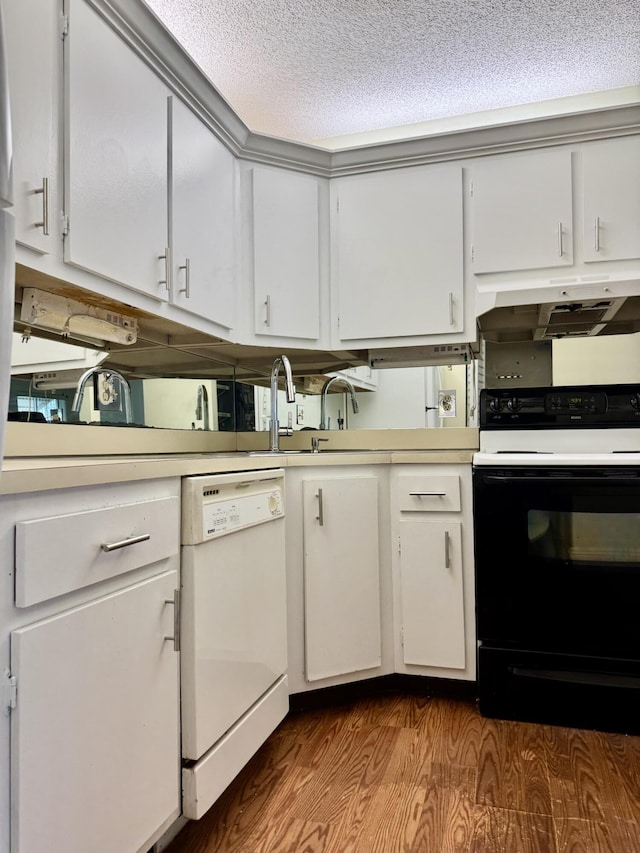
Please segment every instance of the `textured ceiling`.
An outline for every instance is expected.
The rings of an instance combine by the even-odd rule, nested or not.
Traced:
[[[384,0],[146,0],[148,5],[178,39],[252,131],[307,142],[354,133],[640,84],[640,0]]]

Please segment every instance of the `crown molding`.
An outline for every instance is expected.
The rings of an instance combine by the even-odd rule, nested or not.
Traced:
[[[86,0],[120,35],[238,158],[252,162],[283,167],[328,178],[394,168],[479,157],[522,150],[569,144],[640,133],[640,103],[596,110],[436,134],[413,138],[333,150],[252,132],[244,123],[211,82],[146,5],[138,0]]]

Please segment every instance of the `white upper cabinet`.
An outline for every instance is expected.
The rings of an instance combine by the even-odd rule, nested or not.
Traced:
[[[422,337],[463,331],[463,261],[462,166],[448,164],[416,167],[334,179],[331,211],[334,294],[337,301],[338,341],[360,343],[412,336]]]
[[[474,273],[491,273],[567,266],[573,263],[571,153],[569,149],[553,149],[485,158],[471,164],[471,268]]]
[[[218,323],[229,329],[235,327],[235,159],[229,151],[201,121],[176,97],[170,97],[171,135],[171,181],[170,186],[172,289],[173,301],[182,308]]]
[[[640,258],[640,136],[635,136],[585,144],[582,149],[582,173],[584,196],[584,260],[588,262]]]
[[[285,170],[254,167],[252,171],[253,237],[254,334],[295,339],[317,340],[320,335],[320,250],[319,182],[317,178]]]
[[[16,241],[42,253],[61,254],[60,231],[60,189],[57,178],[59,84],[62,47],[60,4],[50,0],[13,0],[3,5],[12,117],[13,143],[14,210],[16,221]]]
[[[65,241],[65,261],[165,301],[169,295],[167,270],[169,266],[163,258],[167,242],[167,89],[142,60],[100,18],[83,0],[69,0],[69,34],[66,41],[67,107],[66,195],[69,233]]]

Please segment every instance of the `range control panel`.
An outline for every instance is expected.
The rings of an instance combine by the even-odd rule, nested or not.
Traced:
[[[528,429],[589,427],[593,428],[614,426],[629,427],[640,426],[640,384],[588,386],[482,389],[480,397],[480,429]]]

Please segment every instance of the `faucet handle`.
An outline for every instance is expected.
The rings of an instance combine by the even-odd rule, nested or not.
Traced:
[[[319,447],[320,442],[328,442],[330,439],[317,437],[312,437],[311,440],[312,452],[316,453],[320,453],[320,445]]]

